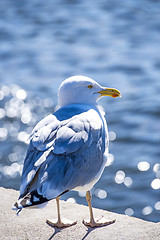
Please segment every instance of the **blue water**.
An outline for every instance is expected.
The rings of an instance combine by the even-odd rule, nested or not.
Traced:
[[[109,1],[105,0],[94,1],[58,0],[53,1],[31,0],[24,1],[0,0],[0,7],[0,144],[0,185],[9,188],[19,189],[20,177],[25,153],[27,148],[26,137],[38,121],[48,114],[54,111],[57,101],[57,88],[65,78],[77,74],[85,75],[93,78],[102,85],[117,88],[122,92],[122,99],[102,98],[99,103],[105,108],[110,136],[110,165],[106,168],[102,177],[92,190],[93,196],[93,206],[109,210],[114,212],[123,213],[156,222],[160,221],[160,105],[160,0],[141,0],[137,1],[127,0],[122,1],[116,0]],[[71,192],[63,196],[65,200],[86,204],[83,193]]]

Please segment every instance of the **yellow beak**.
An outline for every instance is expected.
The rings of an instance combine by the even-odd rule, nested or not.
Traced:
[[[109,96],[114,98],[119,97],[121,97],[121,95],[120,91],[116,90],[118,89],[110,88],[103,88],[102,90],[97,93],[100,93],[102,95],[99,97],[105,96]]]

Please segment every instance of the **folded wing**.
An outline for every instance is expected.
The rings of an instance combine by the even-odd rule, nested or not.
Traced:
[[[40,196],[44,199],[49,200],[58,196],[67,191],[86,184],[92,181],[100,170],[104,161],[103,157],[106,147],[106,130],[104,126],[105,125],[98,110],[90,109],[82,111],[82,108],[75,116],[74,109],[60,109],[58,113],[50,115],[37,124],[31,135],[29,148],[25,159],[20,190],[20,198],[22,198],[28,194],[34,193],[34,199],[32,195],[32,203],[36,204],[36,199],[38,199],[37,204],[41,202],[40,197],[36,198],[35,196]],[[71,115],[67,115],[69,111]]]

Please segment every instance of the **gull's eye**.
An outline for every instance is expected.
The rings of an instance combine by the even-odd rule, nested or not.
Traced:
[[[90,89],[94,88],[93,87],[93,85],[88,85],[87,87]]]

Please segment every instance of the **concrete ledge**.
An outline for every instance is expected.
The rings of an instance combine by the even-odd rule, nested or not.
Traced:
[[[63,229],[61,230],[52,228],[45,223],[47,218],[56,218],[57,216],[56,205],[55,200],[49,202],[49,203],[45,208],[41,209],[24,209],[18,217],[16,216],[15,212],[11,210],[12,205],[17,199],[19,193],[15,190],[0,188],[0,239],[15,240],[33,240],[41,239],[46,240],[56,239],[70,240],[74,239],[79,240],[92,240],[134,240],[160,240],[160,223],[156,223],[148,222],[135,218],[109,212],[102,210],[97,209],[93,209],[94,213],[96,217],[104,216],[109,219],[116,219],[116,223],[104,227],[93,229],[85,227],[82,223],[83,218],[89,218],[89,212],[88,207],[81,205],[69,203],[62,201],[60,203],[62,216],[71,220],[78,220],[78,224],[69,228]]]

